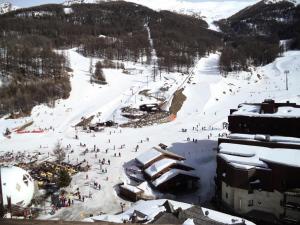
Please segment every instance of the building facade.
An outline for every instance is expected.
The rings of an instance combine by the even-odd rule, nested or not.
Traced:
[[[287,224],[300,224],[300,131],[300,106],[292,103],[276,103],[271,100],[266,100],[262,103],[258,104],[241,104],[237,110],[231,110],[231,114],[228,118],[230,134],[228,138],[220,138],[218,142],[217,168],[216,185],[216,195],[224,207],[233,212],[258,221]]]
[[[296,223],[300,223],[300,181],[299,177],[300,171],[300,164],[296,164],[300,158],[293,160],[289,163],[288,161],[280,159],[280,154],[286,154],[292,157],[300,157],[300,149],[269,149],[265,147],[261,147],[251,146],[252,149],[261,149],[252,154],[247,154],[248,149],[244,145],[230,144],[220,144],[220,151],[217,157],[217,176],[216,180],[218,197],[227,208],[237,213],[258,219],[267,220],[273,222],[278,220],[287,222]],[[268,160],[268,155],[276,154],[277,150],[276,161],[271,155]],[[237,147],[240,151],[231,151]],[[267,155],[263,151],[268,151]]]
[[[295,103],[276,103],[272,100],[266,100],[262,103],[246,104],[239,105],[238,109],[232,109],[228,118],[229,126],[228,128],[231,133],[262,134],[275,135],[292,137],[296,137],[300,138],[300,105],[296,105]]]

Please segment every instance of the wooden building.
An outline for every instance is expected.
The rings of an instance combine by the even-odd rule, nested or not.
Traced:
[[[195,169],[191,167],[186,165],[181,161],[179,161],[172,159],[168,158],[164,158],[158,161],[157,161],[144,170],[144,174],[146,178],[150,180],[154,180],[172,169],[179,169],[187,171],[191,171]]]
[[[154,163],[164,158],[175,159],[173,160],[181,161],[185,160],[185,158],[181,156],[176,154],[169,151],[154,147],[152,149],[138,156],[135,160],[137,161],[138,165],[144,169],[148,167]]]
[[[185,158],[181,156],[166,150],[154,147],[150,150],[142,154],[136,158],[137,165],[141,168],[145,178],[151,184],[153,188],[157,189],[162,192],[177,192],[196,189],[198,186],[199,177],[190,171],[195,169],[189,166],[184,163]]]
[[[136,201],[142,198],[142,195],[144,191],[136,187],[130,185],[126,185],[122,184],[124,185],[120,185],[119,190],[119,194],[127,199],[131,201]]]
[[[300,137],[300,105],[296,105],[295,103],[285,102],[287,103],[276,103],[272,100],[265,100],[264,102],[260,103],[249,104],[247,103],[239,105],[238,109],[232,109],[228,118],[229,126],[229,131],[233,133],[258,134],[263,134],[284,136],[293,137]]]
[[[163,192],[176,193],[185,191],[184,192],[197,189],[198,185],[199,177],[188,171],[177,169],[172,169],[167,172],[163,174],[159,177],[156,180],[152,181],[152,185],[160,191]]]

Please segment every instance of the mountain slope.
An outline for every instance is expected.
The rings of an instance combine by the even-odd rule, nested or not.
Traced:
[[[300,4],[300,0],[264,0],[264,3],[269,4],[274,4],[282,2],[288,2],[292,3],[296,5]]]
[[[229,2],[213,1],[208,0],[199,2],[195,2],[176,0],[160,1],[162,0],[127,0],[127,2],[131,2],[145,6],[157,11],[166,10],[182,14],[191,15],[200,18],[204,19],[209,25],[210,29],[217,30],[219,29],[214,25],[214,21],[229,17],[230,16],[248,6],[254,4],[258,0],[253,0],[243,1],[233,0]],[[113,1],[114,0],[68,0],[63,3],[69,6],[73,4],[94,3]],[[222,7],[219,5],[222,4]]]
[[[262,1],[252,6],[245,9],[230,17],[226,20],[221,21],[221,27],[224,32],[232,32],[245,35],[256,35],[267,36],[274,35],[280,39],[286,39],[293,38],[298,31],[293,28],[299,23],[300,15],[300,6],[297,6],[289,1],[281,1],[275,2],[271,4],[264,1]]]
[[[218,22],[221,30],[227,35],[226,43],[221,59],[221,67],[223,71],[241,70],[245,70],[252,66],[257,66],[264,65],[273,61],[282,51],[280,44],[280,40],[288,40],[286,46],[295,49],[299,48],[300,26],[300,6],[288,1],[279,1],[273,2],[265,1],[261,1],[258,3],[244,9],[227,19]]]
[[[53,60],[53,71],[46,70],[50,64],[37,63],[39,58],[46,59],[55,55],[49,53],[54,49],[77,47],[79,52],[86,56],[98,57],[103,59],[151,63],[151,38],[158,57],[155,67],[156,71],[168,71],[189,72],[196,59],[220,48],[222,35],[214,31],[207,29],[208,25],[204,20],[185,15],[181,15],[167,11],[158,12],[137,4],[119,1],[121,2],[102,2],[98,4],[74,4],[70,6],[65,6],[57,4],[51,4],[22,9],[7,13],[0,16],[0,46],[4,49],[6,54],[0,56],[0,68],[1,76],[9,77],[11,86],[17,79],[18,81],[14,88],[22,92],[25,88],[20,89],[21,81],[51,77],[56,77],[63,73],[60,67],[54,66],[61,60]],[[19,101],[12,99],[3,104],[0,114],[14,111],[23,110],[24,104],[20,106]],[[7,90],[3,90],[2,96],[6,96]],[[34,102],[40,103],[44,101],[34,99]],[[68,96],[64,92],[62,96]],[[33,105],[32,100],[29,109]]]
[[[12,4],[8,2],[3,2],[5,3],[0,3],[0,15],[6,13],[13,11],[19,8],[17,6],[13,6]]]

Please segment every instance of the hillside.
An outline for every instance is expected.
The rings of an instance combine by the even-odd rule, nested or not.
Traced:
[[[53,4],[38,6],[9,12],[0,16],[1,46],[5,50],[0,57],[1,80],[5,80],[5,85],[0,88],[0,95],[3,100],[0,110],[0,115],[16,111],[23,111],[28,113],[33,106],[38,103],[46,103],[53,99],[63,98],[67,97],[70,90],[66,71],[68,62],[66,57],[53,52],[54,49],[61,49],[77,47],[79,52],[86,56],[100,57],[104,59],[150,63],[151,51],[154,46],[159,59],[155,61],[158,70],[186,72],[193,66],[195,58],[203,56],[209,52],[219,49],[222,44],[220,34],[207,29],[208,25],[205,21],[189,16],[165,11],[157,12],[137,4],[120,1],[121,2],[102,2],[98,4],[74,4],[68,6]],[[24,93],[14,97],[9,93]],[[150,37],[154,45],[150,47]],[[38,87],[43,87],[40,91]]]
[[[0,15],[6,13],[11,12],[9,11],[13,11],[19,8],[15,6],[8,2],[2,2],[4,3],[0,3]]]
[[[251,6],[247,7],[229,18],[219,21],[218,24],[223,32],[227,35],[226,42],[226,47],[224,48],[220,63],[221,69],[224,73],[231,71],[246,70],[250,67],[264,65],[271,62],[287,48],[292,49],[299,49],[300,37],[300,6],[290,1],[261,1]],[[284,42],[284,46],[279,44]]]

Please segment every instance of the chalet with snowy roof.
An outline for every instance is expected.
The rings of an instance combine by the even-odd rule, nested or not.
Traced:
[[[181,161],[185,160],[185,158],[181,156],[176,154],[169,151],[154,147],[152,149],[136,157],[136,160],[139,166],[143,168],[146,168],[156,162],[162,159],[167,158],[179,161]]]
[[[170,169],[170,170],[163,174],[152,182],[152,185],[159,190],[163,192],[172,192],[185,191],[195,189],[198,187],[198,183],[199,177],[198,177],[193,173],[192,172],[180,169]]]
[[[300,105],[293,103],[288,102],[284,103],[276,103],[272,100],[266,100],[261,103],[246,103],[239,105],[238,109],[232,109],[228,118],[229,126],[229,131],[233,133],[256,134],[263,134],[284,136],[293,137],[300,137]]]
[[[165,173],[171,169],[179,169],[187,171],[195,170],[193,168],[186,165],[181,161],[176,160],[168,158],[164,158],[158,161],[157,161],[144,170],[144,171],[146,178],[151,179],[149,180],[154,180],[161,176],[161,175]]]
[[[144,177],[149,181],[153,188],[163,192],[173,192],[182,190],[193,189],[197,188],[199,178],[192,172],[193,168],[185,164],[184,163],[185,158],[169,151],[157,148],[154,147],[150,150],[142,154],[136,158],[136,161],[142,169]]]
[[[138,201],[136,200],[142,199],[142,195],[144,191],[141,189],[137,187],[130,185],[124,184],[119,187],[120,189],[119,194],[124,197],[125,197],[129,200],[134,201]]]
[[[291,223],[300,224],[300,181],[299,177],[300,171],[300,148],[296,148],[297,144],[285,143],[279,143],[273,142],[277,146],[267,147],[266,142],[253,141],[249,140],[239,140],[238,144],[235,138],[232,142],[219,140],[219,152],[217,158],[217,173],[216,182],[217,196],[226,207],[234,212],[257,220],[274,222],[283,221],[283,223]],[[293,148],[286,148],[287,145],[293,146]],[[284,142],[284,136],[280,139]]]

